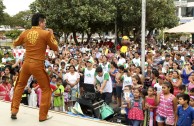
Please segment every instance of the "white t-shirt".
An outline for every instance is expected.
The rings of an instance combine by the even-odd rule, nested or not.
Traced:
[[[134,63],[136,67],[139,66],[140,66],[140,58],[136,59],[137,58],[133,58],[132,63],[133,61],[133,65]]]
[[[108,72],[104,72],[102,77],[101,77],[97,75],[96,78],[98,82],[99,84],[100,82],[100,86],[104,81],[104,80],[108,80],[107,81],[105,88],[104,86],[103,93],[108,92],[108,93],[112,93],[112,81]]]
[[[75,83],[76,82],[79,77],[80,79],[80,76],[78,72],[76,72],[72,75],[69,71],[69,73],[65,74],[65,80],[67,80],[71,83]],[[79,83],[73,87],[74,88],[78,88],[79,87]]]
[[[125,58],[120,58],[117,64],[121,65],[125,65],[123,64],[127,62],[126,61]]]
[[[158,84],[160,83],[157,83],[154,85],[154,89],[156,86],[157,90],[157,94],[163,93],[162,92],[162,86]]]
[[[94,84],[95,78],[95,68],[93,68],[90,70],[89,71],[86,67],[84,70],[84,83],[87,84]]]
[[[127,76],[128,75],[123,75],[123,90],[125,86],[129,85],[133,85],[132,80],[132,78]]]

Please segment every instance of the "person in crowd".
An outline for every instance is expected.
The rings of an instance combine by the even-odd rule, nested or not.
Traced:
[[[115,78],[117,71],[118,73],[118,68],[117,64],[113,61],[111,63],[111,67],[109,73],[111,77],[113,90],[113,97],[115,105],[117,102],[116,87],[116,82]]]
[[[102,57],[102,61],[103,62],[99,63],[99,67],[100,65],[102,67],[104,72],[109,72],[110,68],[110,64],[107,60],[107,58],[104,54]]]
[[[141,96],[141,90],[136,88],[137,89],[134,89],[133,93],[134,99],[129,100],[127,106],[129,110],[128,113],[128,118],[132,124],[132,126],[140,126],[141,122],[144,120],[144,116],[143,112],[144,104],[143,105],[144,101],[143,98]]]
[[[163,93],[162,92],[162,86],[165,80],[165,76],[163,75],[159,75],[158,79],[158,83],[155,84],[154,87],[156,90],[157,94]]]
[[[156,101],[157,109],[156,113],[157,113],[156,119],[158,126],[162,126],[167,125],[173,126],[175,124],[175,120],[177,109],[177,100],[175,96],[173,94],[173,87],[171,83],[166,81],[166,82],[163,83],[162,88],[162,92],[161,94],[157,94]]]
[[[124,73],[124,65],[123,67],[122,65],[118,67],[118,72],[117,72],[115,77],[116,83],[116,89],[117,99],[117,103],[119,107],[121,106],[121,102],[122,88],[123,84],[122,79],[121,79]]]
[[[192,90],[190,89],[194,88],[194,72],[192,72],[191,75],[190,74],[188,81],[189,79],[188,90]]]
[[[189,106],[190,105],[193,109],[194,107],[194,96],[190,96]]]
[[[72,64],[71,66],[70,64],[69,69],[70,72],[65,75],[65,80],[68,85],[70,85],[71,89],[71,93],[70,91],[71,97],[71,101],[73,102],[73,106],[76,100],[79,96],[79,86],[80,76],[78,72],[76,72],[76,70],[74,66]]]
[[[56,40],[55,39],[52,29],[46,30],[45,31],[46,22],[46,18],[43,14],[37,13],[32,16],[32,28],[21,33],[21,34],[13,43],[14,47],[17,46],[25,44],[26,53],[25,54],[25,59],[17,81],[14,89],[14,93],[11,108],[11,118],[13,119],[17,119],[17,115],[23,91],[27,84],[28,78],[32,75],[36,78],[39,83],[40,87],[42,91],[42,96],[39,113],[39,120],[40,122],[45,121],[51,118],[51,116],[48,116],[48,111],[50,107],[51,94],[51,90],[49,82],[49,78],[45,71],[44,66],[45,54],[47,46],[48,45],[52,50],[57,51],[58,51],[58,45]]]
[[[134,53],[134,58],[132,59],[132,63],[135,64],[136,67],[140,66],[141,64],[140,65],[141,61],[139,55],[139,53],[137,52]]]
[[[143,87],[140,77],[138,75],[134,75],[133,77],[132,75],[132,86],[135,90],[135,88],[142,89]]]
[[[156,122],[155,118],[156,114],[156,110],[157,106],[155,104],[156,93],[154,87],[150,86],[148,89],[147,93],[149,94],[146,96],[145,97],[144,103],[145,115],[147,116],[146,119],[147,120],[144,120],[146,124],[153,125],[151,126],[156,126]]]
[[[90,60],[87,60],[85,69],[84,66],[81,70],[81,65],[79,69],[83,74],[84,76],[84,80],[83,89],[80,90],[84,90],[86,92],[95,92],[94,88],[95,82],[96,84],[95,75],[95,70],[97,69],[93,68],[93,63],[94,63],[92,59],[88,59]]]
[[[184,65],[181,75],[183,84],[184,85],[188,86],[189,83],[189,79],[188,81],[189,77],[193,71],[191,68],[191,66],[189,62],[186,62]]]
[[[176,116],[176,121],[175,125],[178,126],[192,126],[194,123],[194,110],[189,104],[190,98],[188,94],[184,94],[180,95],[178,100],[180,105],[179,107],[178,105]]]
[[[54,110],[56,111],[63,112],[64,108],[63,109],[64,105],[64,96],[63,98],[64,90],[64,86],[62,85],[62,81],[63,82],[61,78],[57,78],[57,82],[56,87],[57,85],[57,90],[54,91],[54,97],[53,102]]]
[[[175,96],[180,93],[179,87],[182,85],[182,80],[178,72],[179,71],[173,71],[173,74],[171,79],[170,80],[171,84],[172,83],[174,90],[174,96]]]
[[[7,76],[3,76],[2,79],[2,83],[0,85],[0,100],[9,101],[11,100],[10,97],[11,84],[9,82],[9,78]]]
[[[100,93],[101,95],[102,93],[102,99],[109,105],[111,103],[112,99],[112,81],[110,76],[108,72],[104,72],[102,68],[103,67],[97,67],[96,70],[97,75],[96,76],[96,80],[97,88]]]
[[[159,73],[157,69],[153,69],[152,72],[152,84],[150,84],[154,87],[155,84],[158,83],[158,79]]]

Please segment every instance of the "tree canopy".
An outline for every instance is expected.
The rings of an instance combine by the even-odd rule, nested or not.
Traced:
[[[3,6],[3,2],[4,1],[0,0],[0,17],[3,17],[4,11],[3,11],[5,8],[4,4]],[[0,18],[0,26],[4,20],[3,18]]]

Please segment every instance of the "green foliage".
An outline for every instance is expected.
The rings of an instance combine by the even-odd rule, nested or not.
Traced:
[[[3,25],[7,25],[13,28],[16,27],[21,26],[19,27],[25,28],[26,28],[26,29],[31,27],[31,21],[30,23],[31,19],[31,15],[32,15],[30,10],[26,10],[28,11],[21,11],[15,15],[13,16],[8,15],[10,14],[4,13],[3,18],[4,16],[4,20]]]
[[[78,32],[82,33],[85,32],[89,35],[96,32],[101,31],[107,25],[113,22],[114,22],[115,6],[112,4],[113,0],[64,0],[58,1],[60,0],[37,0],[29,6],[33,12],[41,12],[45,13],[47,17],[48,27],[50,27],[61,33],[66,32],[66,33],[71,32]]]
[[[46,14],[47,18],[47,23],[48,27],[52,28],[60,34],[64,33],[74,33],[74,39],[77,32],[82,33],[86,33],[90,37],[91,34],[96,32],[99,33],[107,31],[113,31],[115,27],[114,25],[115,21],[117,22],[118,32],[128,35],[130,31],[134,31],[138,36],[141,32],[141,8],[142,0],[37,0],[30,5],[30,7],[32,12],[40,12]],[[178,18],[175,14],[175,9],[174,0],[147,0],[146,11],[146,29],[150,31],[150,32],[155,29],[163,29],[167,27],[170,28],[176,26],[178,22]]]
[[[3,6],[3,2],[4,1],[0,0],[0,17],[3,17],[3,12],[5,11],[3,11],[5,8],[4,4]],[[0,26],[4,20],[4,18],[0,18]]]
[[[13,30],[5,32],[6,37],[13,39],[12,40],[17,38],[21,33],[22,31],[16,29],[14,30]]]

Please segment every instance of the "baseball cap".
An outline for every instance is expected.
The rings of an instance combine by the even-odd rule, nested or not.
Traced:
[[[94,61],[90,58],[91,59],[87,60],[87,62],[94,63]]]

